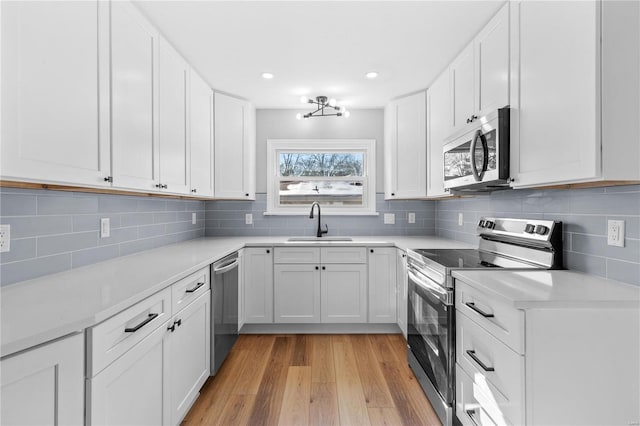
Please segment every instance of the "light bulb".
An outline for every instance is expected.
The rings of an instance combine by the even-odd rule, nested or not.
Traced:
[[[308,98],[306,96],[302,96],[300,99],[300,102],[303,103],[308,103]]]
[[[343,113],[343,115],[345,118],[349,118],[350,116],[350,112],[345,110]]]
[[[302,118],[302,114],[301,113],[297,113],[296,115],[296,119],[299,120]]]
[[[331,98],[328,102],[331,107],[335,107],[336,105],[336,100],[335,98]]]

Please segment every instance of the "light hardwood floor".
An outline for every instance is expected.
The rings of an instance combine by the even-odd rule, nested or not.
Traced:
[[[182,425],[441,425],[406,361],[406,345],[402,335],[241,335],[227,359],[216,376],[208,380],[201,391],[201,395],[185,418]]]

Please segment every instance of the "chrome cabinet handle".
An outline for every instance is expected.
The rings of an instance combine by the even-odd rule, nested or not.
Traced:
[[[466,350],[467,355],[475,361],[484,371],[491,372],[492,372],[496,370],[492,367],[487,366],[476,356],[475,351],[476,350]]]
[[[187,293],[192,293],[196,291],[200,288],[206,283],[204,282],[198,282],[194,287],[185,291]]]
[[[134,333],[155,319],[160,314],[156,313],[150,313],[146,319],[134,327],[129,328],[125,328],[124,332],[130,333],[128,332]]]
[[[465,305],[477,313],[486,318],[492,318],[495,316],[492,314],[490,314],[483,311],[476,307],[474,302],[466,302]]]

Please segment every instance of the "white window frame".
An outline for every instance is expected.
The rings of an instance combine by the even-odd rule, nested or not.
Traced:
[[[322,205],[322,215],[379,215],[376,211],[376,160],[375,156],[376,148],[374,139],[267,139],[267,203],[265,215],[309,215],[309,206],[280,206],[279,201],[279,152],[364,152],[363,176],[357,179],[364,181],[363,203],[362,207]]]

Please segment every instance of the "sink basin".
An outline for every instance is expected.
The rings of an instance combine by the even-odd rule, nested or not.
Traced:
[[[329,236],[325,237],[291,237],[287,239],[287,242],[349,242],[354,240],[350,237],[338,237]]]

